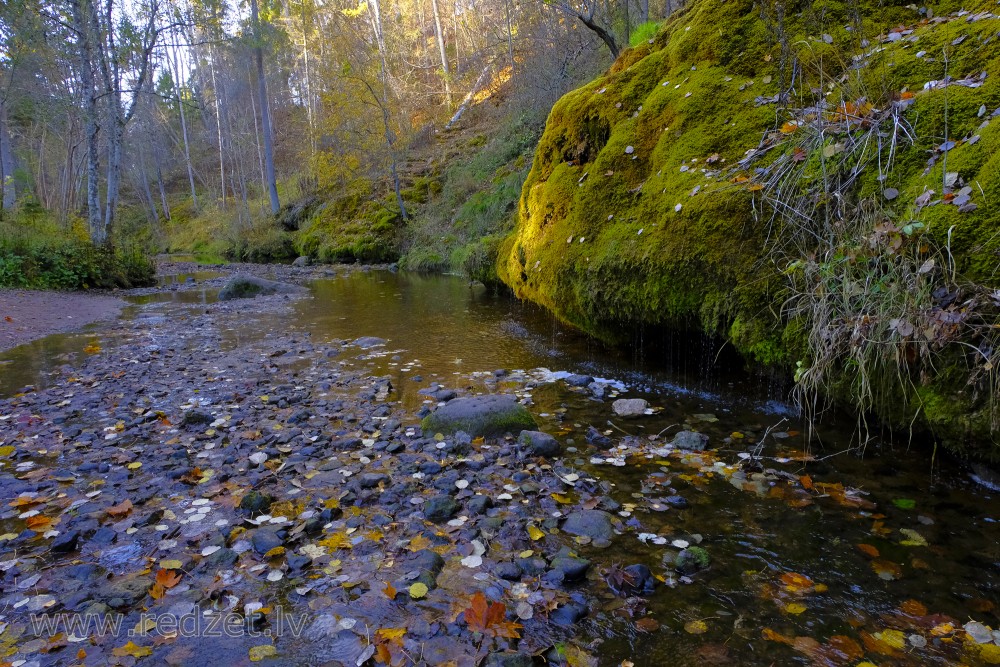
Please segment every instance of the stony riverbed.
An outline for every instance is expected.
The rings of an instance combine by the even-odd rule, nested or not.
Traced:
[[[100,339],[56,371],[57,380],[0,401],[0,660],[19,665],[122,664],[444,665],[645,664],[650,638],[684,665],[792,660],[818,664],[993,664],[1000,659],[997,613],[997,500],[962,487],[954,492],[981,504],[974,522],[981,546],[947,583],[955,602],[913,599],[922,579],[940,584],[938,570],[956,562],[945,513],[885,487],[881,496],[838,478],[835,471],[789,444],[801,436],[783,419],[735,427],[711,413],[691,413],[661,429],[663,406],[640,399],[618,404],[623,385],[578,374],[499,368],[453,375],[427,374],[375,332],[364,338],[317,340],[293,318],[299,296],[279,295],[224,302],[178,302],[165,309],[148,307],[103,328]],[[432,411],[476,395],[504,395],[527,409],[541,433],[521,436],[521,428],[471,434],[421,420]],[[239,267],[290,282],[345,276],[347,269]],[[73,613],[120,620],[120,630],[38,626],[38,617],[66,620]],[[806,530],[827,532],[815,539],[832,552],[826,561],[801,545],[773,553]],[[388,362],[421,389],[419,402],[400,400],[399,379],[376,371]],[[132,295],[140,298],[206,288],[183,280]],[[187,618],[201,629],[193,633],[168,621]],[[881,587],[862,601],[851,586]],[[172,265],[169,272],[194,274],[205,269]],[[221,275],[202,278],[213,289],[226,280]],[[766,517],[773,527],[747,526]]]

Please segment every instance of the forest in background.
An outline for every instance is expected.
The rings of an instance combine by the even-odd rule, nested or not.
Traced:
[[[325,261],[390,261],[401,257],[412,268],[464,271],[489,280],[499,238],[512,227],[515,205],[548,110],[559,97],[606,67],[625,45],[651,38],[659,20],[677,8],[671,1],[559,2],[499,0],[314,1],[143,0],[135,2],[69,0],[7,3],[0,9],[0,175],[4,187],[0,223],[0,283],[65,287],[136,282],[147,269],[141,253],[192,252],[258,261],[285,260],[304,254]],[[100,274],[124,263],[123,279],[100,280]]]

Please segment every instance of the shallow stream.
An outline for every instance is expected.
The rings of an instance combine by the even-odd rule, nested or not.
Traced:
[[[378,374],[390,376],[396,399],[413,414],[428,400],[417,391],[433,383],[462,390],[484,390],[495,369],[536,369],[583,374],[615,381],[622,396],[647,398],[656,413],[627,421],[612,416],[613,391],[604,400],[555,380],[523,389],[542,428],[580,451],[565,458],[597,479],[613,482],[622,520],[633,528],[604,550],[582,545],[579,551],[603,568],[644,562],[662,582],[645,602],[626,601],[605,590],[596,593],[600,603],[582,625],[588,651],[601,665],[802,664],[995,664],[1000,663],[1000,633],[989,650],[961,629],[970,620],[1000,629],[1000,495],[970,481],[969,466],[936,452],[928,442],[892,443],[874,437],[861,449],[856,424],[848,416],[826,419],[813,432],[796,418],[784,388],[765,378],[717,368],[718,351],[709,340],[646,340],[641,352],[611,350],[559,325],[545,312],[453,277],[372,271],[316,281],[290,317],[275,316],[272,328],[305,332],[316,343],[375,335],[387,343],[354,354]],[[46,386],[92,344],[113,353],[115,342],[98,325],[85,332],[50,337],[0,354],[0,395],[11,395],[25,385]],[[218,286],[197,286],[216,274],[194,274],[195,287],[134,298],[124,317],[169,317],[173,308],[189,308],[214,300]],[[712,558],[709,568],[688,578],[673,574],[670,562],[683,544],[702,546]],[[708,452],[668,456],[656,448],[680,430],[696,430],[709,436]],[[617,451],[594,450],[583,437],[590,425],[611,438]],[[268,334],[259,327],[224,332],[223,347]],[[689,503],[685,509],[669,508],[663,496],[680,493]]]

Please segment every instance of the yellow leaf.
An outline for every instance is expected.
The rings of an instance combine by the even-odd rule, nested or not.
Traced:
[[[904,650],[906,638],[902,631],[891,629],[887,629],[880,633],[874,633],[875,637],[891,647],[898,650]]]
[[[426,584],[420,582],[416,582],[410,586],[409,590],[409,594],[411,598],[416,599],[421,599],[425,597],[428,592],[428,588]]]
[[[533,525],[529,525],[527,529],[529,536],[531,540],[536,541],[544,537],[547,534],[541,530]]]
[[[11,455],[11,454],[15,452],[15,446],[4,446],[0,447],[0,457],[7,457]]]
[[[136,470],[142,467],[142,462],[137,461],[128,464],[127,467],[130,470]]]
[[[562,504],[572,504],[573,500],[569,497],[565,495],[557,493],[554,493],[550,496],[559,503]]]
[[[410,552],[417,552],[428,548],[431,546],[431,542],[426,537],[421,534],[418,534],[411,540],[407,547]]]
[[[1000,646],[993,644],[983,644],[976,646],[980,659],[987,664],[996,665],[1000,665]]]
[[[800,603],[790,603],[785,607],[785,611],[790,614],[798,615],[806,611],[807,607]]]
[[[406,628],[381,628],[375,634],[386,640],[391,641],[401,639],[406,633]]]
[[[252,647],[249,651],[249,659],[253,662],[258,662],[276,656],[277,652],[274,646],[269,644]]]
[[[705,633],[708,629],[707,624],[702,620],[688,621],[684,626],[685,631],[691,634],[696,635]]]
[[[180,569],[183,565],[181,561],[177,559],[162,559],[159,563],[160,568],[165,570]]]
[[[152,654],[152,648],[148,647],[138,646],[130,640],[126,645],[113,649],[112,654],[117,657],[121,657],[130,656],[136,658],[145,657]]]
[[[96,344],[89,344],[84,349],[85,354],[96,354],[101,351],[101,347]]]

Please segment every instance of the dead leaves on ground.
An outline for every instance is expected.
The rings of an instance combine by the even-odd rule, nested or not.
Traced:
[[[480,590],[470,599],[470,606],[463,611],[466,623],[471,631],[480,633],[495,638],[499,637],[506,638],[520,638],[519,630],[524,626],[518,623],[506,620],[506,606],[500,602],[489,603],[484,595]]]

